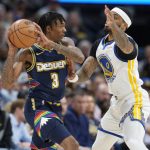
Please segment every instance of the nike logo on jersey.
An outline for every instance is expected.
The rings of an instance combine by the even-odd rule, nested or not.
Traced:
[[[45,52],[43,52],[43,51],[39,53],[36,53],[37,56]]]

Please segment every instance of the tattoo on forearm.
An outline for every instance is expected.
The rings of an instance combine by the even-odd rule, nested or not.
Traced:
[[[14,73],[13,66],[15,57],[13,56],[8,56],[6,62],[5,62],[2,74],[2,79],[3,87],[5,88],[6,87],[10,87],[10,84],[11,86],[14,81]]]
[[[59,52],[66,56],[67,57],[71,59],[75,62],[80,63],[82,63],[84,59],[84,56],[80,50],[81,49],[76,48],[78,47],[71,46],[67,47],[56,43],[54,45],[54,49],[55,49]]]
[[[77,73],[79,77],[78,83],[79,82],[83,82],[89,79],[97,67],[97,62],[95,58],[90,56],[86,59],[86,60],[83,65],[77,72]]]
[[[125,49],[126,51],[130,50],[131,43],[129,41],[127,36],[124,31],[123,31],[118,27],[117,26],[116,24],[112,30],[112,34],[115,41],[118,47],[122,50],[124,50]],[[128,46],[129,48],[130,49],[126,49]]]

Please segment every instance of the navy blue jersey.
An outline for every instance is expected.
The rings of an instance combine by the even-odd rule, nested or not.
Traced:
[[[57,51],[56,50],[52,50],[48,51],[49,50],[43,50],[42,48],[35,44],[30,49],[33,59],[32,65],[27,70],[27,72],[29,76],[29,82],[30,88],[29,93],[29,97],[38,98],[39,98],[46,101],[53,102],[57,102],[64,96],[65,84],[66,78],[68,73],[67,68],[66,60],[64,55],[57,53]]]

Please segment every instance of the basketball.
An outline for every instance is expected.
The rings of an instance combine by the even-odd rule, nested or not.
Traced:
[[[21,19],[15,22],[11,25],[8,37],[10,41],[15,47],[20,48],[25,48],[30,47],[36,42],[37,38],[37,33],[34,31],[37,29],[35,25],[32,21],[25,19]]]

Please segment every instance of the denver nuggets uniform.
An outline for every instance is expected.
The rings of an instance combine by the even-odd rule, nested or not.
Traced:
[[[35,44],[30,49],[32,56],[33,60],[32,64],[29,69],[27,67],[27,71],[29,78],[29,86],[30,86],[28,99],[26,103],[25,110],[25,115],[26,119],[31,126],[33,127],[34,131],[31,147],[33,149],[39,149],[46,148],[51,150],[56,149],[55,145],[52,144],[57,143],[59,143],[66,137],[70,135],[70,134],[63,125],[61,118],[61,110],[60,99],[64,96],[65,84],[66,78],[68,73],[67,70],[67,66],[65,56],[61,54],[58,54],[56,50],[46,50]]]
[[[138,50],[137,44],[135,42],[130,36],[128,36],[129,40],[133,43],[134,47],[133,53],[129,54],[124,54],[119,48],[114,41],[107,41],[107,35],[104,37],[96,41],[92,48],[90,55],[96,58],[98,62],[104,73],[104,75],[108,84],[110,94],[112,94],[113,95],[111,99],[111,105],[109,109],[102,119],[101,121],[101,125],[99,129],[101,131],[111,134],[120,138],[124,137],[122,130],[122,126],[124,122],[128,117],[133,121],[140,121],[143,126],[145,121],[146,121],[150,111],[150,105],[148,93],[144,90],[141,86],[143,83],[139,77],[138,68],[137,56]]]

